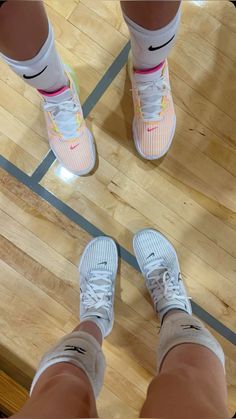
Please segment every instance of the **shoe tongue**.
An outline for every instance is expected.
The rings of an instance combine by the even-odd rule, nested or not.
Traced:
[[[53,93],[41,92],[41,93],[46,101],[46,102],[54,104],[58,104],[64,101],[67,101],[71,99],[72,97],[72,93],[69,87],[64,87],[58,91]]]
[[[163,266],[158,265],[154,267],[152,271],[152,275],[158,275],[156,276],[160,277],[165,274],[163,273],[168,270],[167,269],[165,266]],[[151,260],[145,265],[144,269],[147,271],[150,269],[150,263],[152,263],[155,259],[154,257],[149,259]]]

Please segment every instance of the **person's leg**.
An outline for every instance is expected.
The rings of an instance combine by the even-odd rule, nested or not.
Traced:
[[[121,1],[122,11],[130,33],[132,57],[129,68],[132,86],[134,106],[133,134],[135,143],[137,150],[142,157],[151,160],[160,158],[167,152],[170,147],[175,131],[176,117],[170,88],[167,58],[175,42],[180,20],[180,7],[181,1]]]
[[[182,0],[172,1],[165,0],[151,1],[133,1],[125,0],[121,2],[121,7],[124,14],[126,16],[140,26],[149,30],[154,31],[162,28],[169,24],[173,19],[176,15],[179,9]]]
[[[147,229],[136,234],[134,238],[134,250],[141,270],[144,276],[147,287],[153,300],[155,311],[159,314],[162,325],[159,338],[158,355],[158,374],[149,386],[147,397],[141,412],[141,417],[149,417],[178,419],[198,418],[217,419],[224,419],[229,418],[227,406],[226,384],[224,366],[224,355],[221,346],[199,320],[192,316],[191,306],[181,276],[177,255],[171,243],[162,235],[154,230]]]
[[[10,66],[24,81],[37,89],[53,92],[67,85],[68,81],[62,61],[56,50],[52,28],[48,20],[42,1],[32,1],[10,0],[4,3],[0,9],[0,50],[3,58]]]
[[[44,419],[59,418],[71,418],[98,417],[96,406],[94,391],[89,378],[90,370],[89,364],[100,358],[99,362],[103,362],[101,349],[99,349],[102,342],[102,335],[99,327],[92,322],[84,322],[79,325],[71,335],[66,336],[63,343],[65,352],[72,339],[74,348],[87,349],[89,344],[91,344],[90,352],[87,351],[88,355],[88,370],[79,367],[74,364],[77,358],[78,366],[81,361],[79,357],[83,357],[82,353],[75,352],[75,357],[70,359],[66,362],[61,361],[48,367],[41,373],[33,387],[30,398],[20,412],[11,417],[15,419],[24,418]],[[58,349],[53,348],[53,357],[57,356]],[[92,352],[96,348],[96,357],[92,356]],[[75,332],[83,331],[84,335],[75,334]]]
[[[209,344],[208,348],[201,343],[185,343],[175,346],[169,351],[164,360],[158,375],[154,379],[151,383],[148,390],[147,397],[141,412],[141,417],[166,417],[176,419],[186,419],[190,418],[197,419],[201,418],[214,419],[224,419],[229,418],[229,413],[227,407],[227,392],[224,368],[220,359],[220,348],[217,356],[210,348],[211,342],[214,347],[214,340],[213,336],[209,338]],[[197,321],[193,316],[181,316],[182,324],[191,325],[196,325]],[[178,327],[182,328],[178,322],[178,315],[173,314],[170,320],[177,336],[178,333]],[[202,333],[204,327],[199,321],[198,326],[202,330],[198,329],[197,333]],[[168,327],[168,320],[164,321],[162,328]]]
[[[31,59],[36,56],[47,38],[48,32],[48,21],[42,1],[32,2],[12,0],[10,1],[6,1],[2,6],[0,14],[0,50],[4,55],[16,60],[22,61]],[[14,28],[14,30],[10,30],[10,28]]]
[[[107,237],[101,237],[91,241],[86,248],[82,256],[79,269],[80,273],[80,318],[82,322],[72,333],[62,338],[42,359],[31,386],[30,398],[21,411],[12,417],[17,419],[22,418],[46,419],[57,418],[74,418],[97,417],[96,404],[95,400],[101,389],[103,382],[105,367],[105,359],[101,349],[102,341],[112,330],[114,319],[114,305],[115,282],[118,266],[118,255],[116,246],[113,240]]]
[[[127,24],[130,33],[132,53],[132,60],[135,70],[148,70],[156,68],[159,65],[167,58],[175,42],[180,20],[180,11],[181,0],[179,1],[121,1],[121,6],[124,18]]]
[[[71,70],[65,67],[56,49],[52,25],[48,20],[42,1],[7,0],[0,8],[0,46],[1,58],[10,66],[12,70],[28,84],[37,89],[42,97],[50,146],[58,159],[69,170],[76,174],[81,175],[89,173],[95,165],[95,150],[92,136],[86,127],[83,118],[83,114]]]

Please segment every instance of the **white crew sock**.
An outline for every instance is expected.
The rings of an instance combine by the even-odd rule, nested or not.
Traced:
[[[101,390],[103,383],[106,364],[104,355],[101,346],[93,336],[88,333],[80,331],[75,331],[63,337],[60,341],[45,354],[41,361],[32,383],[30,391],[30,396],[38,380],[46,369],[53,365],[60,363],[69,363],[81,369],[87,374],[93,389],[95,397],[97,397]]]
[[[150,69],[155,67],[164,61],[167,57],[169,53],[175,42],[176,36],[178,29],[180,21],[181,13],[181,8],[180,6],[176,15],[170,23],[166,26],[160,29],[152,31],[144,28],[138,25],[125,15],[124,14],[124,18],[127,24],[130,33],[132,54],[133,64],[135,69],[145,70]]]
[[[205,327],[202,322],[193,316],[180,311],[179,313],[173,314],[164,320],[160,333],[158,349],[158,371],[160,371],[161,366],[166,356],[170,350],[179,345],[183,344],[192,343],[200,345],[205,347],[212,351],[216,355],[225,369],[225,359],[223,350],[220,344],[213,336]]]
[[[1,57],[6,61],[13,71],[21,77],[28,84],[38,89],[50,92],[58,90],[62,87],[67,85],[68,81],[65,73],[63,64],[56,50],[53,30],[51,24],[49,23],[48,37],[38,54],[30,60],[24,61],[16,61],[1,54]]]

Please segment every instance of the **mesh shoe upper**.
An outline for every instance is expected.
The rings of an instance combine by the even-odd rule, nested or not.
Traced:
[[[152,297],[154,305],[162,320],[165,313],[172,309],[181,309],[191,314],[192,312],[190,303],[183,282],[180,272],[179,262],[174,248],[170,242],[160,233],[151,229],[147,229],[137,233],[134,237],[133,244],[134,250],[138,263],[143,274],[144,275],[147,287]]]
[[[162,65],[151,71],[142,72],[131,69],[131,79],[133,96],[134,108],[133,133],[136,147],[140,155],[147,159],[157,159],[163,156],[168,150],[171,144],[175,130],[176,119],[173,101],[170,88],[168,66],[167,61]]]
[[[107,335],[110,331],[112,327],[114,318],[113,308],[114,298],[115,282],[118,266],[118,257],[116,244],[112,239],[105,237],[98,237],[90,242],[85,249],[81,258],[79,269],[80,277],[80,318],[82,319],[93,316],[101,319],[100,324],[102,323],[103,335]]]
[[[94,143],[92,135],[86,126],[83,116],[82,108],[79,99],[75,84],[68,72],[69,86],[66,86],[59,91],[53,94],[47,93],[41,91],[44,101],[43,105],[46,122],[49,141],[51,147],[54,153],[63,166],[70,171],[78,175],[83,175],[89,173],[94,167],[96,157]]]

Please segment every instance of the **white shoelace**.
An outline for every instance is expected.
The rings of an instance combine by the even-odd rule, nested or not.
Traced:
[[[66,100],[59,103],[54,103],[46,102],[44,105],[44,109],[50,112],[59,130],[62,135],[63,139],[72,139],[78,137],[78,130],[77,113],[79,112],[79,108],[78,104],[74,102],[72,98],[70,100]]]
[[[147,279],[149,283],[149,288],[151,292],[153,299],[155,305],[164,298],[167,300],[171,300],[175,299],[180,300],[186,300],[185,296],[181,295],[181,290],[178,281],[164,265],[164,261],[160,259],[161,260],[151,262],[146,266],[146,270],[145,274]]]
[[[157,79],[152,81],[147,81],[143,82],[139,81],[137,83],[140,100],[141,106],[141,110],[143,117],[144,121],[158,121],[162,120],[162,116],[160,116],[162,109],[162,103],[163,97],[167,95],[170,89],[166,82],[165,76],[161,76]]]
[[[90,273],[89,281],[87,284],[86,292],[81,293],[81,298],[86,310],[91,308],[96,309],[102,308],[109,312],[112,306],[112,302],[111,277],[112,273],[109,271],[95,270]],[[101,285],[101,281],[103,282]]]

